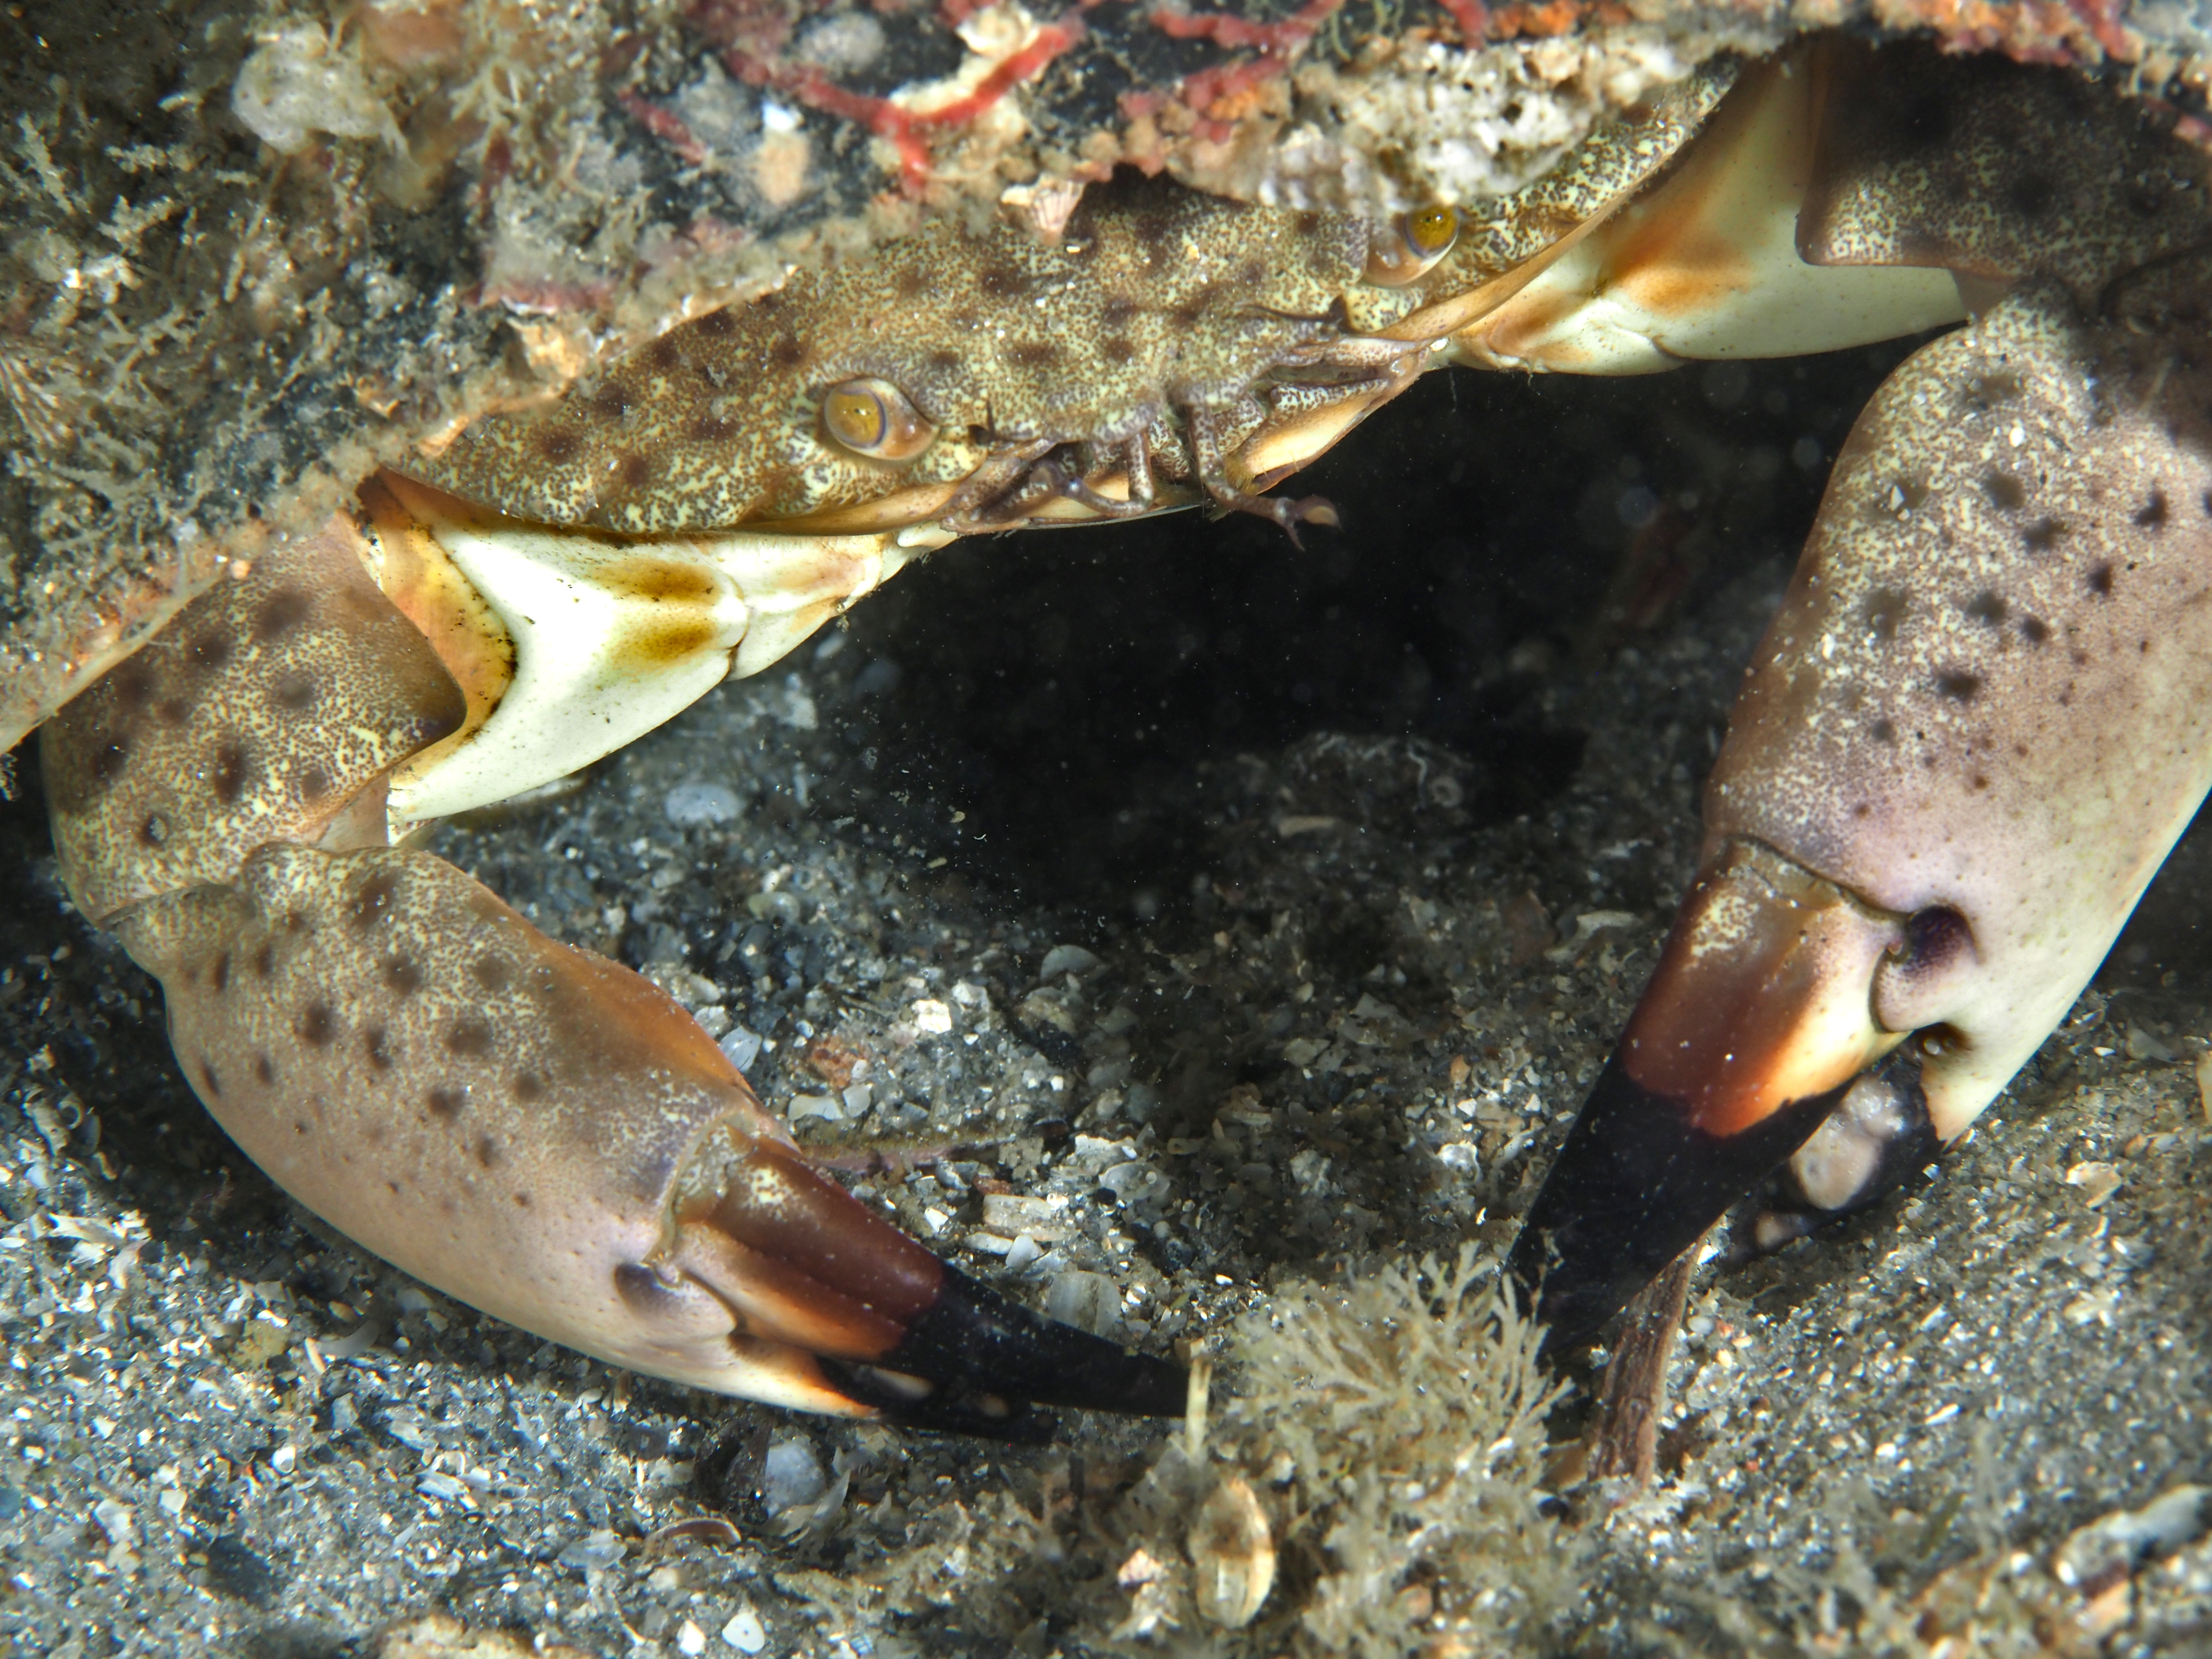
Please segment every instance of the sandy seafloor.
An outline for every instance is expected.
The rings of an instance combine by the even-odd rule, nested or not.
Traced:
[[[445,828],[434,845],[560,937],[649,969],[730,1042],[773,1108],[799,1103],[805,1139],[954,1148],[937,1173],[863,1177],[908,1227],[1024,1300],[1104,1315],[1145,1346],[1206,1335],[1288,1274],[1328,1278],[1394,1253],[1504,1240],[1641,981],[1696,853],[1695,795],[1737,676],[1853,410],[1887,359],[1856,352],[1815,365],[1704,370],[1613,387],[1434,380],[1314,475],[1349,526],[1294,550],[1261,524],[1178,521],[957,545],[759,680],[728,685],[562,796]],[[30,777],[0,837],[0,1651],[91,1659],[118,1653],[360,1654],[392,1620],[434,1608],[607,1655],[1073,1652],[1079,1634],[1043,1621],[1011,1644],[964,1628],[957,1606],[917,1620],[830,1617],[792,1587],[860,1567],[933,1514],[1025,1486],[1066,1450],[1142,1452],[1148,1425],[1066,1420],[1060,1450],[999,1447],[805,1419],[614,1374],[419,1290],[315,1224],[228,1148],[169,1066],[153,986],[66,910]],[[1713,1597],[1772,1608],[1879,1560],[1900,1593],[1961,1559],[2034,1575],[2074,1528],[2212,1474],[2212,1138],[2192,1066],[2212,1029],[2212,873],[2186,844],[2074,1018],[1941,1170],[1838,1233],[1699,1284],[1656,1499],[1617,1523],[1570,1646],[1629,1652],[1672,1627],[1692,1650],[1722,1646]],[[2121,1591],[2111,1652],[2212,1650],[2212,1546],[2185,1524]],[[813,1534],[787,1539],[747,1491],[769,1446],[777,1468],[842,1465],[845,1501]],[[717,1445],[736,1541],[645,1541],[708,1505],[694,1462]],[[1601,622],[1607,586],[1632,544],[1653,576],[1644,630]],[[1851,1651],[1814,1613],[1773,1651]]]

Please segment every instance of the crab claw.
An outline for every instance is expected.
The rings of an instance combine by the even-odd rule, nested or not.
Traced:
[[[1901,1039],[1875,1024],[1867,991],[1875,973],[1905,940],[1900,920],[1870,908],[1836,885],[1757,842],[1729,841],[1707,864],[1681,908],[1650,983],[1573,1125],[1515,1248],[1513,1265],[1525,1282],[1543,1284],[1539,1310],[1555,1346],[1588,1337],[1817,1128],[1854,1077]]]
[[[1705,796],[1708,855],[1651,981],[1550,1171],[1513,1256],[1558,1348],[1586,1339],[1729,1206],[1814,1134],[1859,1077],[1893,1049],[1904,1050],[1796,1173],[1820,1208],[1856,1202],[1901,1147],[1955,1139],[2027,1060],[2085,985],[2212,781],[2212,378],[2194,299],[2203,264],[2154,272],[2105,301],[2119,315],[2089,315],[2057,285],[2023,285],[1974,325],[1923,349],[1878,392],[1845,446],[1794,582],[1755,657]]]
[[[143,900],[110,921],[131,955],[162,980],[173,1043],[196,1091],[227,1131],[280,1185],[358,1243],[464,1303],[611,1362],[692,1385],[809,1410],[975,1432],[1019,1434],[1030,1403],[1172,1415],[1185,1408],[1182,1370],[1030,1313],[944,1263],[810,1165],[712,1041],[678,1006],[628,969],[551,940],[467,876],[428,854],[381,849],[336,855],[279,842],[250,855],[233,882]]]

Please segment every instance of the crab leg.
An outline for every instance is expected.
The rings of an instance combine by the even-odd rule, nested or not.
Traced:
[[[2202,160],[2133,133],[2134,164],[2117,175],[2005,144],[2007,130],[2063,131],[2049,112],[2019,130],[2025,100],[2073,94],[2002,69],[1942,116],[1949,180],[1902,164],[1895,127],[1829,134],[1835,156],[1798,228],[1799,246],[1826,258],[1933,257],[1988,283],[2024,277],[1972,325],[1921,350],[1879,391],[1844,447],[1795,580],[1755,658],[1706,793],[1707,856],[1649,987],[1560,1152],[1514,1254],[1561,1346],[1584,1339],[1845,1103],[1796,1173],[1824,1208],[1854,1202],[1879,1180],[1890,1142],[1954,1139],[2010,1080],[2084,986],[2212,781],[2212,388],[2202,318],[2209,236]],[[2073,196],[2075,240],[2032,233]]]
[[[410,753],[462,728],[471,712],[434,653],[368,577],[351,524],[344,520],[200,600],[179,624],[62,712],[43,740],[58,849],[73,896],[161,982],[179,1063],[211,1114],[281,1187],[366,1248],[483,1311],[614,1363],[707,1389],[816,1411],[1004,1434],[1029,1402],[1172,1414],[1184,1407],[1180,1370],[1031,1314],[935,1258],[812,1167],[704,1032],[659,989],[621,966],[552,941],[470,878],[429,854],[383,847],[385,780]]]

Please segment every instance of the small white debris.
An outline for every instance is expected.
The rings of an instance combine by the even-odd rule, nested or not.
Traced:
[[[556,1559],[558,1565],[586,1571],[603,1571],[619,1563],[626,1552],[624,1543],[612,1530],[602,1528],[592,1532],[563,1549]]]
[[[1042,1258],[1042,1252],[1037,1240],[1026,1232],[1014,1239],[1006,1254],[1006,1265],[1010,1271],[1018,1272],[1025,1270]]]
[[[425,1496],[447,1502],[461,1502],[469,1496],[468,1489],[460,1480],[447,1474],[434,1470],[421,1474],[416,1482],[416,1490]]]
[[[2128,1027],[2124,1048],[2128,1058],[2133,1060],[2171,1061],[2177,1057],[2175,1050],[2154,1034],[2130,1023]]]
[[[935,1036],[950,1034],[953,1029],[951,1012],[946,1003],[938,999],[916,999],[910,1007],[910,1016],[915,1030],[921,1035]]]
[[[1139,1547],[1117,1570],[1116,1584],[1123,1589],[1133,1589],[1158,1580],[1165,1571],[1162,1564],[1144,1549]]]
[[[748,1073],[762,1051],[763,1040],[759,1034],[741,1024],[735,1024],[721,1036],[718,1045],[724,1055],[740,1073]]]
[[[1479,1150],[1475,1144],[1465,1141],[1454,1141],[1441,1146],[1437,1152],[1438,1158],[1447,1168],[1473,1176],[1480,1171]]]
[[[2088,1207],[2093,1209],[2101,1206],[2124,1183],[2124,1178],[2114,1164],[2105,1161],[2086,1161],[2078,1163],[2068,1170],[2064,1177],[2068,1185],[2082,1188]]]
[[[795,893],[780,888],[750,894],[746,896],[745,904],[748,913],[758,921],[772,921],[786,926],[796,926],[803,920],[805,904]]]
[[[93,1505],[93,1519],[112,1545],[125,1550],[133,1549],[136,1540],[135,1513],[131,1507],[111,1498],[103,1498]]]
[[[819,1462],[811,1441],[795,1435],[782,1435],[772,1440],[763,1463],[760,1495],[763,1507],[771,1517],[819,1499],[830,1486],[829,1476]]]
[[[303,151],[315,133],[353,138],[382,138],[393,150],[404,152],[404,144],[392,113],[369,86],[352,54],[335,50],[320,27],[312,23],[276,32],[264,39],[240,67],[231,97],[231,111],[255,135],[284,155]]]
[[[1241,1629],[1255,1617],[1271,1590],[1277,1563],[1268,1521],[1248,1481],[1235,1475],[1224,1480],[1201,1506],[1185,1543],[1194,1567],[1194,1595],[1202,1617],[1227,1629]]]
[[[680,829],[725,824],[734,821],[742,814],[742,802],[735,792],[722,783],[708,781],[689,781],[674,786],[665,797],[664,811],[671,824]]]
[[[817,1118],[834,1122],[842,1120],[842,1109],[837,1097],[824,1094],[805,1094],[793,1096],[785,1113],[787,1121],[794,1122],[811,1118]]]
[[[1041,963],[1038,975],[1040,982],[1053,982],[1071,973],[1080,979],[1096,971],[1103,965],[1101,958],[1087,949],[1073,944],[1060,944],[1049,950]]]
[[[796,730],[812,731],[817,728],[819,720],[817,705],[799,676],[795,673],[785,677],[780,706],[773,710],[777,719]]]
[[[1131,1160],[1112,1165],[1099,1175],[1099,1184],[1125,1203],[1141,1203],[1164,1195],[1169,1184],[1166,1176],[1141,1160]]]
[[[705,1632],[692,1620],[687,1619],[680,1624],[676,1635],[676,1644],[679,1651],[689,1659],[698,1659],[706,1650],[708,1640]]]
[[[856,1083],[843,1090],[842,1095],[844,1113],[848,1118],[856,1120],[866,1115],[872,1109],[873,1103],[872,1085],[866,1083]]]
[[[748,1655],[759,1654],[764,1648],[768,1640],[764,1626],[754,1606],[749,1601],[740,1604],[737,1611],[723,1626],[720,1634],[722,1641],[731,1648]]]
[[[1120,1322],[1121,1296],[1114,1282],[1104,1275],[1078,1269],[1066,1269],[1054,1278],[1046,1293],[1046,1314],[1051,1318],[1100,1336],[1110,1336]]]

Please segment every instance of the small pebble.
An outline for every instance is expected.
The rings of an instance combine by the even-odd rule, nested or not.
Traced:
[[[749,1601],[742,1604],[721,1629],[721,1638],[726,1644],[740,1652],[750,1655],[760,1653],[766,1646],[767,1638],[764,1627],[755,1607]]]
[[[596,1530],[564,1548],[556,1559],[560,1565],[586,1571],[601,1571],[618,1564],[625,1554],[625,1545],[611,1528]]]
[[[1120,1318],[1121,1296],[1113,1281],[1106,1276],[1079,1269],[1066,1269],[1053,1279],[1046,1295],[1046,1312],[1049,1317],[1101,1336],[1111,1335]]]
[[[1231,1475],[1214,1489],[1195,1516],[1185,1544],[1193,1567],[1193,1596],[1203,1618],[1231,1630],[1242,1628],[1255,1616],[1272,1589],[1277,1561],[1270,1526],[1248,1481]]]
[[[734,1068],[742,1073],[748,1073],[762,1051],[763,1040],[760,1035],[742,1024],[734,1024],[720,1037],[718,1047]]]
[[[708,1639],[704,1631],[692,1620],[685,1619],[679,1626],[676,1637],[676,1645],[687,1659],[696,1659],[706,1651]]]
[[[819,1499],[830,1481],[810,1442],[802,1437],[787,1435],[772,1441],[763,1463],[760,1495],[763,1507],[771,1518]]]
[[[1042,982],[1054,982],[1070,973],[1083,978],[1103,966],[1100,957],[1080,945],[1062,943],[1052,948],[1044,957],[1039,969],[1039,980]]]
[[[2082,1189],[2091,1209],[2101,1206],[2124,1182],[2124,1178],[2113,1164],[2105,1160],[2079,1162],[2068,1170],[2064,1177],[2067,1184]]]
[[[663,807],[669,822],[678,829],[726,824],[737,819],[742,813],[742,802],[735,792],[725,785],[714,782],[690,781],[677,785],[669,791]]]

